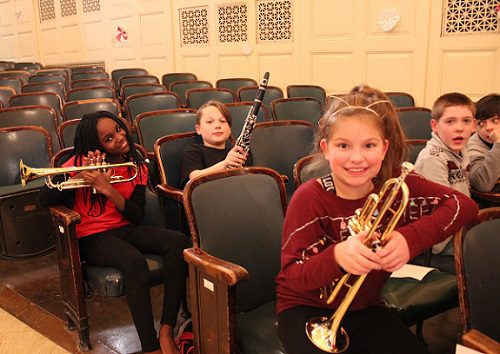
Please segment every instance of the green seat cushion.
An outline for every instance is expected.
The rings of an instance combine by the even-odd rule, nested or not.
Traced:
[[[115,297],[123,295],[124,293],[123,285],[124,281],[122,272],[118,269],[110,267],[105,267],[85,264],[83,268],[84,277],[88,285],[100,294],[109,297]],[[153,254],[147,254],[145,255],[150,273],[150,285],[156,285],[162,282],[163,264],[163,260],[161,256]]]
[[[458,306],[458,290],[456,276],[442,271],[434,270],[426,275],[421,281],[411,278],[390,278],[382,289],[380,295],[382,301],[404,321],[408,325],[412,325],[438,314]]]
[[[278,336],[278,326],[276,312],[276,301],[270,301],[250,311],[238,314],[238,327],[239,353],[244,354],[283,354],[284,350]]]

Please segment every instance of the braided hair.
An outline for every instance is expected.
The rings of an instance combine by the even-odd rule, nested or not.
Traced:
[[[100,119],[105,118],[112,119],[122,129],[126,132],[126,137],[129,147],[129,151],[124,157],[126,161],[134,162],[137,166],[139,172],[138,177],[141,178],[142,171],[142,167],[145,163],[145,160],[135,147],[134,142],[127,126],[122,119],[110,112],[106,111],[98,111],[83,115],[81,120],[77,127],[74,139],[74,147],[71,155],[75,156],[74,166],[83,166],[83,158],[87,155],[89,151],[94,151],[98,150],[106,152],[103,146],[101,145],[97,131],[97,124]],[[90,205],[88,211],[88,216],[100,216],[103,212],[107,198],[103,195],[99,193],[90,193]],[[84,200],[88,200],[90,189],[85,188],[83,191]]]

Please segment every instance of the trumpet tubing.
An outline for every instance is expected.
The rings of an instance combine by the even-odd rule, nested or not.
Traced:
[[[120,176],[112,176],[110,183],[119,183],[131,181],[137,177],[138,171],[137,165],[132,162],[128,162],[115,164],[106,164],[86,166],[59,167],[57,168],[35,168],[25,165],[21,158],[20,163],[20,176],[22,187],[25,188],[28,182],[42,177],[46,177],[46,183],[49,188],[56,188],[60,190],[91,187],[82,179],[70,179],[57,183],[52,183],[52,177],[58,175],[65,175],[71,173],[76,173],[86,171],[106,170],[112,168],[121,167],[125,166],[134,168],[135,172],[130,178],[124,178]]]
[[[414,166],[408,162],[403,162],[401,175],[396,178],[392,178],[386,181],[378,194],[369,195],[363,207],[355,211],[355,215],[347,225],[352,236],[364,231],[368,231],[364,244],[374,251],[383,246],[388,242],[391,234],[403,213],[409,200],[409,189],[404,181],[407,175],[413,170]],[[353,284],[347,283],[352,274],[345,274],[337,283],[327,301],[328,305],[334,301],[343,288],[348,288],[346,295],[333,315],[329,317],[319,317],[313,318],[306,322],[306,333],[311,342],[323,351],[331,353],[343,353],[349,345],[349,336],[341,326],[341,321],[358,292],[367,276],[366,274],[357,277]],[[378,235],[377,229],[383,220],[387,220],[386,228]],[[401,191],[401,200],[398,206],[395,199]],[[391,216],[386,219],[386,215]]]

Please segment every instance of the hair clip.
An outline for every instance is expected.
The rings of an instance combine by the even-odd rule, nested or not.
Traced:
[[[338,109],[334,112],[332,113],[331,117],[335,115],[343,110],[350,108],[357,108],[364,109],[380,117],[380,115],[374,110],[369,107],[382,103],[391,103],[390,101],[386,100],[382,100],[376,101],[366,106],[350,105],[348,102],[341,98],[337,96],[332,95],[328,97],[336,99],[339,101],[343,102],[346,106]]]

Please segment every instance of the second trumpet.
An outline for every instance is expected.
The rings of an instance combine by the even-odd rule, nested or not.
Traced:
[[[132,162],[127,162],[115,164],[105,164],[85,166],[60,167],[58,168],[33,168],[25,165],[21,158],[20,163],[20,176],[22,187],[25,188],[28,182],[42,177],[46,177],[46,185],[50,188],[56,188],[59,190],[82,188],[91,187],[83,179],[75,178],[65,178],[65,181],[54,183],[51,178],[57,175],[66,175],[72,173],[78,173],[84,171],[103,171],[111,168],[124,167],[124,166],[134,168],[134,174],[129,178],[124,178],[121,176],[112,175],[110,183],[116,183],[129,182],[136,178],[138,171],[137,165]]]

